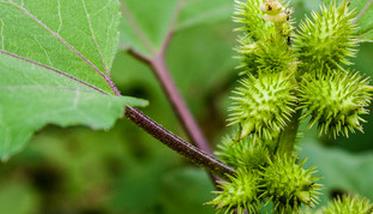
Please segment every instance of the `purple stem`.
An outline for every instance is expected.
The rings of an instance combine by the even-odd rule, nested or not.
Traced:
[[[188,159],[198,165],[203,166],[212,172],[214,172],[220,175],[225,176],[228,174],[232,175],[235,171],[230,167],[215,159],[215,158],[175,135],[158,124],[140,111],[132,107],[126,107],[125,115],[129,119],[147,132],[170,148]]]
[[[211,149],[206,139],[194,119],[192,115],[187,107],[174,83],[173,79],[171,78],[170,73],[165,63],[164,58],[164,54],[165,48],[169,42],[171,37],[171,33],[163,46],[159,55],[152,59],[150,59],[138,53],[131,49],[130,48],[129,53],[142,62],[150,66],[155,74],[161,85],[172,107],[183,127],[189,137],[194,144],[195,145],[204,152],[212,156],[213,154]],[[209,176],[213,182],[215,187],[218,187],[219,178],[210,173],[209,172]]]
[[[149,66],[157,78],[172,107],[185,131],[189,138],[196,146],[209,155],[213,156],[213,152],[209,145],[209,144],[195,120],[184,101],[172,78],[168,69],[165,62],[165,53],[168,46],[172,38],[173,34],[172,32],[169,32],[158,54],[156,54],[154,58],[149,58],[139,53],[132,49],[129,49],[129,53],[140,61]],[[219,178],[209,173],[209,175],[215,186],[217,187],[218,182]]]
[[[159,81],[161,86],[163,90],[166,94],[169,101],[173,109],[182,125],[188,136],[195,145],[202,150],[207,153],[211,155],[212,151],[208,143],[201,130],[197,124],[188,108],[185,103],[173,80],[167,67],[165,63],[164,50],[168,43],[169,39],[167,39],[164,46],[158,55],[151,59],[144,56],[138,53],[131,49],[129,51],[130,54],[139,60],[146,64],[150,66],[155,75]],[[171,39],[171,36],[167,37]]]
[[[170,148],[196,164],[203,166],[212,172],[218,173],[220,175],[225,176],[228,174],[233,174],[235,170],[230,167],[219,161],[209,154],[206,153],[202,150],[185,141],[171,132],[164,128],[153,120],[140,111],[132,107],[128,106],[125,109],[125,116],[129,119],[144,130],[151,135],[156,139],[163,143]],[[113,91],[117,96],[121,96],[120,92],[115,85]],[[216,186],[217,179],[211,174],[209,174],[213,181]]]
[[[202,133],[201,130],[197,124],[179,92],[175,85],[175,84],[165,63],[163,55],[159,55],[150,62],[150,66],[152,67],[154,72],[169,100],[175,112],[187,134],[197,147],[209,154],[212,154],[212,151],[206,139]]]

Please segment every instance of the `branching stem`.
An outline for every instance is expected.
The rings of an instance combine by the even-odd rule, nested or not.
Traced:
[[[133,50],[130,50],[129,53],[139,60],[146,64],[150,66],[150,67],[154,73],[168,98],[171,105],[179,120],[187,134],[193,143],[199,148],[205,152],[211,155],[212,151],[208,143],[201,130],[197,124],[188,108],[175,84],[165,63],[164,48],[162,48],[161,52],[152,59],[145,57],[138,53]]]
[[[188,108],[175,84],[167,67],[165,61],[165,54],[173,35],[173,27],[171,27],[159,51],[155,53],[153,57],[145,56],[139,53],[132,49],[129,49],[129,53],[133,55],[137,59],[150,67],[157,78],[165,93],[171,105],[186,133],[191,141],[195,145],[200,149],[207,154],[212,157],[213,155],[212,149],[210,147],[208,142],[202,132],[200,128]],[[210,173],[209,172],[209,176],[216,186],[219,179]],[[181,5],[179,3],[173,19],[176,22],[177,16],[181,9]]]

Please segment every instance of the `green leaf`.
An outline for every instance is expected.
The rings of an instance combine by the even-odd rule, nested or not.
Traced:
[[[345,191],[351,193],[358,193],[373,200],[373,193],[371,190],[371,179],[373,175],[373,157],[372,152],[368,152],[358,155],[347,152],[337,148],[326,148],[314,139],[310,138],[304,140],[304,144],[302,144],[302,156],[309,158],[308,164],[312,166],[316,166],[321,177],[321,182],[324,186],[322,195],[322,202],[325,203],[327,199],[326,197],[334,190]]]
[[[123,46],[127,49],[130,48],[147,57],[152,57],[160,51],[170,33],[174,33],[180,30],[206,23],[216,22],[231,16],[233,7],[233,1],[219,0],[149,0],[145,1],[131,0],[122,0],[122,9],[124,16],[121,28]]]
[[[373,1],[371,0],[354,0],[356,1],[351,1],[352,7],[354,7],[357,9],[358,13],[359,32],[362,40],[365,41],[369,42],[373,42]]]
[[[123,106],[128,105],[145,105],[144,101],[132,98],[115,96],[115,87],[110,78],[111,65],[115,55],[118,41],[119,3],[113,0],[58,0],[54,1],[44,0],[25,0],[21,1],[11,0],[0,0],[0,157],[6,159],[11,155],[20,150],[36,130],[40,129],[46,124],[51,123],[63,126],[83,124],[96,129],[109,129],[117,118],[123,116]]]

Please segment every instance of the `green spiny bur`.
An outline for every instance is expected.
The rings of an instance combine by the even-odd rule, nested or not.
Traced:
[[[243,140],[244,142],[240,140],[236,140],[229,136],[225,136],[221,144],[218,145],[218,150],[216,154],[221,160],[230,165],[236,168],[244,168],[250,170],[254,169],[258,169],[263,166],[267,165],[268,158],[270,155],[269,149],[267,147],[266,143],[260,142],[253,143],[251,138],[247,138]]]
[[[320,72],[319,74],[305,76],[301,84],[300,91],[300,98],[301,108],[305,110],[303,117],[311,116],[310,126],[317,124],[321,134],[331,134],[335,139],[338,135],[349,136],[350,132],[354,133],[357,130],[363,132],[362,122],[365,122],[361,116],[369,113],[368,108],[371,102],[370,89],[368,84],[369,80],[356,73],[341,71],[337,70],[333,70],[325,74]]]
[[[261,197],[272,201],[276,210],[298,210],[302,204],[305,204],[312,207],[316,204],[319,193],[320,185],[315,183],[318,179],[315,175],[315,168],[305,169],[304,166],[304,161],[299,163],[295,157],[285,156],[278,156],[273,160],[269,162],[269,166],[264,168],[264,170],[261,174],[263,178],[262,186],[265,190],[261,196]]]
[[[322,6],[320,12],[312,12],[312,18],[307,18],[300,23],[300,28],[297,35],[294,40],[294,47],[298,53],[301,62],[302,72],[309,72],[317,68],[334,68],[340,65],[351,65],[350,58],[355,56],[358,44],[357,35],[357,27],[353,21],[356,15],[355,11],[349,9],[347,1],[344,1],[341,5],[337,6],[335,1],[329,5],[331,6]]]
[[[292,78],[290,78],[284,73],[276,73],[272,74],[265,74],[261,75],[257,78],[251,75],[241,81],[241,86],[234,91],[234,96],[232,96],[232,106],[229,108],[230,116],[228,120],[230,125],[237,124],[241,124],[241,138],[245,137],[252,134],[257,138],[267,140],[271,140],[277,137],[290,120],[291,116],[294,112],[294,106],[297,99],[293,93],[296,86],[293,83]]]
[[[236,5],[233,21],[242,25],[235,30],[245,32],[243,36],[247,38],[249,38],[253,41],[259,40],[265,33],[265,22],[260,15],[262,13],[260,9],[261,3],[262,5],[262,0],[253,0],[245,2],[245,3],[239,0],[235,0],[235,7]]]
[[[295,55],[288,45],[288,42],[286,38],[277,37],[275,33],[273,36],[269,37],[268,40],[259,41],[254,43],[250,43],[243,39],[239,40],[240,46],[236,50],[240,55],[241,64],[237,67],[242,70],[241,74],[271,73],[282,72],[293,73],[296,71],[298,62],[297,63]],[[270,41],[271,45],[268,45],[268,41]]]
[[[242,169],[238,169],[235,176],[229,176],[229,181],[223,181],[219,186],[219,190],[214,193],[217,194],[216,198],[207,203],[214,206],[221,212],[232,214],[237,212],[240,213],[244,213],[246,209],[250,213],[258,213],[258,197],[259,191],[258,187],[260,179],[258,174]]]
[[[367,199],[363,197],[359,196],[353,196],[347,195],[338,198],[331,203],[330,203],[328,207],[324,208],[322,211],[323,214],[372,214],[373,212],[373,204]]]
[[[240,54],[237,58],[241,60],[241,64],[237,67],[242,70],[243,74],[257,73],[262,72],[280,72],[284,71],[289,72],[294,72],[296,69],[297,62],[294,54],[288,45],[292,30],[292,22],[290,18],[291,11],[282,6],[280,3],[275,3],[278,1],[269,1],[265,6],[263,1],[248,1],[247,4],[238,1],[234,21],[244,25],[236,29],[242,33],[238,40],[240,46],[235,49]]]

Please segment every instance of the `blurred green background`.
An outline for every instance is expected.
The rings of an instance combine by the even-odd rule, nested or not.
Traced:
[[[63,129],[52,125],[38,132],[25,150],[0,165],[0,209],[2,213],[19,214],[48,213],[84,213],[88,214],[111,213],[141,214],[156,213],[171,213],[186,214],[213,213],[212,208],[202,204],[211,199],[213,187],[206,173],[178,156],[125,119],[121,119],[111,131],[96,131],[81,127]],[[233,58],[235,45],[233,29],[234,25],[231,20],[233,6],[231,0],[187,0],[192,3],[190,9],[181,12],[175,34],[167,51],[167,60],[174,79],[193,113],[214,147],[226,130],[225,123],[229,92],[235,84],[238,71],[233,68],[239,63]],[[361,194],[373,200],[373,115],[365,117],[369,122],[365,126],[366,134],[357,134],[347,139],[318,139],[314,130],[308,131],[304,128],[304,137],[298,146],[302,154],[309,159],[309,163],[317,166],[324,186],[321,204],[325,203],[330,197],[341,192],[352,192]],[[183,132],[166,98],[151,71],[144,65],[123,51],[119,51],[113,67],[113,78],[124,94],[148,99],[151,104],[144,111],[166,127],[184,137]],[[138,4],[139,11],[131,11],[143,18],[143,23],[153,27],[161,37],[168,30],[162,17],[172,13],[172,7],[163,7],[173,0],[148,1],[128,0],[128,7]],[[362,44],[354,66],[358,70],[373,78],[373,44]],[[317,9],[317,1],[293,0],[297,21],[311,9]],[[121,48],[128,46],[128,37],[122,36]]]

